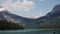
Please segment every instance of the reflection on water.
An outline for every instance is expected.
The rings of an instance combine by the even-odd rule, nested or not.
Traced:
[[[60,30],[54,29],[49,30],[51,29],[30,29],[28,30],[0,30],[0,34],[60,34]]]

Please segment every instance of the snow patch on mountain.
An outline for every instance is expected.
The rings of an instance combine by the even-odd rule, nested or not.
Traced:
[[[4,9],[1,5],[0,8],[0,12],[3,11],[7,10],[5,9]]]

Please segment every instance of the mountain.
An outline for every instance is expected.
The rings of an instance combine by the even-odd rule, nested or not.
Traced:
[[[4,10],[0,11],[0,20],[5,20],[9,22],[9,21],[14,22],[16,22],[20,24],[21,25],[28,27],[32,25],[34,22],[35,24],[35,19],[31,19],[24,17],[16,15],[11,13],[7,10]]]
[[[37,18],[37,20],[45,21],[51,18],[54,18],[60,16],[60,4],[58,5],[56,5],[51,12],[50,12],[44,16]]]
[[[1,12],[0,13],[0,20],[4,20],[5,19]]]
[[[9,22],[9,21],[19,23],[19,24],[25,26],[23,27],[27,29],[31,29],[40,28],[38,29],[43,28],[60,28],[59,25],[60,27],[60,4],[55,6],[54,7],[51,12],[50,12],[44,16],[40,17],[36,19],[32,19],[20,16],[10,13],[8,10],[4,10],[0,11],[0,20],[5,20]]]
[[[37,21],[36,27],[39,28],[55,28],[53,29],[58,28],[60,28],[60,4],[59,4],[55,6],[54,6],[53,10],[44,16],[40,17],[36,19]],[[39,25],[38,26],[38,24],[39,24]]]

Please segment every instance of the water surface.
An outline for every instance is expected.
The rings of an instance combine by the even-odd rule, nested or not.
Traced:
[[[56,34],[60,34],[60,29],[27,29],[25,30],[0,30],[0,34],[53,34],[54,31],[55,33]]]

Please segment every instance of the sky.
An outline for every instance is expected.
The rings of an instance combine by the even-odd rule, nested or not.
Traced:
[[[5,9],[14,14],[25,17],[30,18],[37,18],[45,15],[49,12],[51,12],[54,6],[60,4],[60,0],[0,0],[0,6],[1,6]]]

